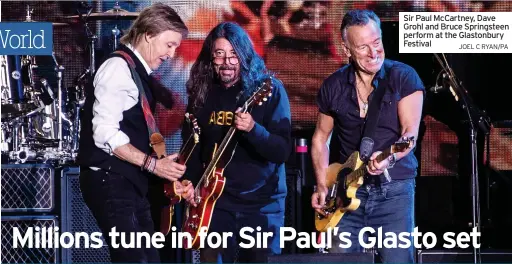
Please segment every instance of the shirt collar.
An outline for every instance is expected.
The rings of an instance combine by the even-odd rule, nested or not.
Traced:
[[[378,85],[378,81],[384,79],[386,75],[386,59],[385,59],[380,69],[376,74],[373,79],[372,83],[376,88]],[[352,63],[350,63],[349,67],[349,71],[348,82],[353,85],[355,86],[355,65]]]
[[[126,44],[126,47],[130,49],[136,56],[142,64],[144,67],[148,75],[150,75],[152,72],[151,68],[149,66],[146,61],[145,61],[140,53],[130,44]]]

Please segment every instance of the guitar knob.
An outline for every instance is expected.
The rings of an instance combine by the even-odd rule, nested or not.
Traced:
[[[263,101],[267,101],[267,100],[266,96],[264,99],[263,97]]]
[[[195,214],[191,217],[194,219],[198,218],[198,216],[199,215]]]
[[[271,97],[272,95],[272,93],[269,93],[268,96]]]
[[[262,104],[262,102],[260,102],[257,104],[261,106]]]

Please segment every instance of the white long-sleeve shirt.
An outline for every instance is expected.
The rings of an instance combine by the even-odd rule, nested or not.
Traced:
[[[139,99],[139,91],[132,77],[128,64],[123,58],[118,57],[108,58],[97,70],[93,83],[94,89],[95,101],[93,105],[93,117],[92,121],[93,137],[96,146],[112,156],[113,152],[117,147],[130,143],[130,140],[126,134],[120,130],[119,122],[123,120],[123,112],[131,108],[136,105]],[[148,74],[152,72],[149,66],[138,51],[128,44],[127,47],[134,52],[134,53],[144,66]]]

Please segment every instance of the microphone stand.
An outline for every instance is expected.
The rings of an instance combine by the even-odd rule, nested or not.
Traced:
[[[442,54],[444,61],[444,63],[438,54],[434,54],[434,55],[444,70],[449,80],[450,86],[450,90],[467,114],[469,123],[470,134],[471,158],[471,186],[472,208],[472,227],[476,228],[476,232],[481,232],[480,225],[480,207],[479,186],[478,171],[477,148],[477,126],[483,134],[488,134],[491,126],[490,119],[472,103],[472,101],[467,91],[458,82],[453,71],[449,65],[446,57]],[[473,255],[474,263],[481,263],[480,247],[473,247]]]
[[[95,50],[96,50],[95,43],[98,39],[98,36],[94,34],[90,27],[89,26],[88,20],[93,10],[93,7],[86,2],[81,2],[82,6],[87,9],[87,11],[85,15],[80,12],[77,8],[77,12],[80,18],[84,25],[85,32],[87,36],[89,43],[88,42],[89,50],[89,71],[91,75],[92,77],[96,71],[95,67],[96,63],[95,58],[96,57]]]

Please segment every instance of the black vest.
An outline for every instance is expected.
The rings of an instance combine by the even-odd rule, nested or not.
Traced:
[[[110,155],[96,146],[93,139],[92,123],[93,113],[93,105],[95,100],[93,82],[93,76],[86,89],[86,99],[80,115],[81,125],[79,153],[78,152],[77,163],[82,167],[95,167],[121,174],[132,182],[142,194],[140,195],[146,195],[148,188],[148,178],[152,175],[146,172],[142,172],[140,167],[119,159],[114,155]],[[138,103],[131,108],[123,112],[123,118],[120,123],[120,130],[128,136],[132,145],[136,148],[145,153],[150,154],[151,150],[147,125],[142,109],[140,98]],[[130,49],[123,45],[117,49],[127,53],[135,63],[136,67],[136,71],[139,75],[152,111],[154,113],[156,104],[153,99],[151,85],[152,81],[144,67],[137,57]],[[124,58],[120,55],[113,53],[104,60],[114,57]]]

